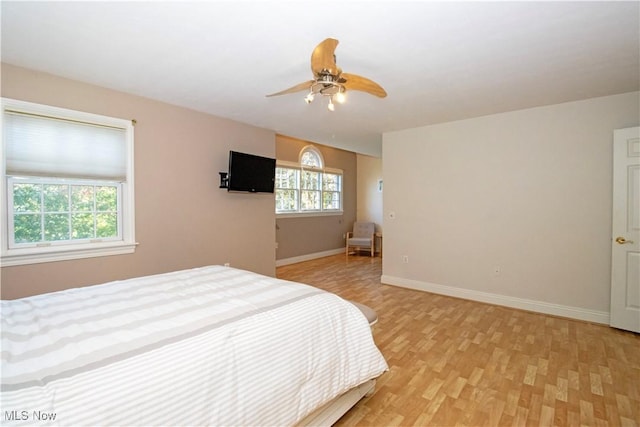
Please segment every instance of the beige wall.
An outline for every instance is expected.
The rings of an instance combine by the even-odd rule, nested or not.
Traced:
[[[512,305],[568,314],[575,307],[579,317],[606,319],[609,313],[612,182],[612,142],[614,129],[639,125],[639,93],[624,94],[555,105],[388,133],[383,136],[385,255],[383,259],[383,282]],[[402,262],[405,254],[409,263]],[[393,211],[395,219],[388,218]]]
[[[374,222],[376,225],[376,231],[382,233],[383,229],[383,192],[379,190],[379,181],[382,180],[382,159],[365,155],[357,154],[357,221],[366,222]],[[376,238],[375,252],[381,252],[381,246],[383,240]]]
[[[375,222],[377,231],[382,231],[383,225],[383,192],[379,190],[379,181],[383,179],[382,172],[382,159],[365,155],[357,154],[357,220],[365,222]]]
[[[343,169],[343,215],[338,215],[286,218],[278,218],[276,236],[278,247],[276,254],[277,260],[294,259],[311,255],[344,248],[345,242],[342,235],[351,229],[356,216],[357,167],[356,154],[351,152],[282,135],[276,135],[276,159],[292,162],[298,162],[301,149],[310,144],[317,148],[322,154],[326,167]]]
[[[134,254],[1,268],[2,299],[7,299],[125,278],[205,265],[229,262],[235,266],[268,275],[275,275],[275,208],[273,195],[229,193],[219,188],[219,172],[228,170],[228,153],[231,149],[275,158],[275,136],[273,132],[171,105],[12,66],[2,64],[2,96],[110,116],[137,120],[135,131],[135,158],[136,236],[139,246]]]

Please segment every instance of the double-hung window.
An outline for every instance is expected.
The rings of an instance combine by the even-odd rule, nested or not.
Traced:
[[[133,180],[133,126],[132,121],[2,98],[2,233],[2,265],[16,265],[128,253],[135,250]]]
[[[278,161],[276,168],[275,192],[276,196],[276,214],[283,216],[338,214],[342,213],[342,183],[343,175],[341,170],[323,167],[323,160],[318,150],[311,146],[306,146],[300,153],[300,163]]]

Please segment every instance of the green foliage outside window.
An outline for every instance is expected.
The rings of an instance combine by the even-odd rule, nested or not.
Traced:
[[[323,173],[323,210],[335,210],[340,209],[340,194],[342,189],[341,186],[341,175],[328,173]]]
[[[288,167],[276,167],[275,185],[276,213],[316,212],[331,211],[340,211],[342,202],[342,174]]]
[[[96,185],[26,182],[17,182],[12,185],[14,238],[16,244],[95,239],[118,237],[118,197],[116,185]]]

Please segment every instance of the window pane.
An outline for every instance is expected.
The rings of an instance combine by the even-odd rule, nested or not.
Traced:
[[[25,183],[13,184],[13,198],[14,212],[40,212],[41,208],[41,192],[42,186],[37,184]]]
[[[117,213],[100,213],[96,215],[96,238],[102,238],[115,237],[118,235],[117,222]]]
[[[113,212],[117,211],[117,191],[116,187],[110,186],[95,186],[96,202],[96,211],[109,211]]]
[[[275,187],[285,189],[292,189],[296,188],[297,182],[297,170],[288,168],[276,168],[276,174]]]
[[[310,151],[307,151],[302,154],[300,161],[302,165],[321,168],[322,166],[319,156],[314,152]]]
[[[320,190],[320,179],[321,175],[320,172],[302,171],[301,176],[301,189],[312,190]]]
[[[72,232],[72,239],[90,239],[94,237],[94,217],[92,213],[76,213],[71,216],[72,222],[71,226]]]
[[[320,191],[301,191],[301,210],[320,210]]]
[[[41,235],[41,214],[20,214],[18,215],[14,215],[14,238],[16,243],[30,243],[39,242],[42,240]]]
[[[276,190],[276,211],[279,212],[296,211],[298,205],[297,200],[297,196],[298,192],[295,190]]]
[[[336,210],[340,209],[340,194],[337,192],[323,192],[323,209],[332,210]]]
[[[69,206],[68,185],[43,185],[44,207],[44,212],[69,212]]]
[[[325,173],[324,175],[323,173],[323,190],[326,191],[339,191],[341,190],[340,185],[340,175],[334,174],[329,174]]]
[[[69,218],[68,214],[44,214],[44,241],[50,241],[69,240]]]
[[[74,185],[72,188],[72,201],[71,208],[73,212],[84,211],[93,211],[94,207],[94,199],[93,186],[81,186]]]

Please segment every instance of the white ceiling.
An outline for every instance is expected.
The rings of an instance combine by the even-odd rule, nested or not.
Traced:
[[[379,157],[384,132],[508,111],[638,90],[640,86],[640,2],[497,2],[309,1],[92,2],[1,2],[1,61],[171,103],[269,129],[287,135]],[[264,96],[311,79],[310,56],[314,47],[328,36],[338,39],[337,63],[344,71],[365,76],[381,84],[389,94],[384,100],[361,92],[349,92],[347,102],[332,113],[326,109],[326,101],[303,102],[305,92],[270,98]]]

